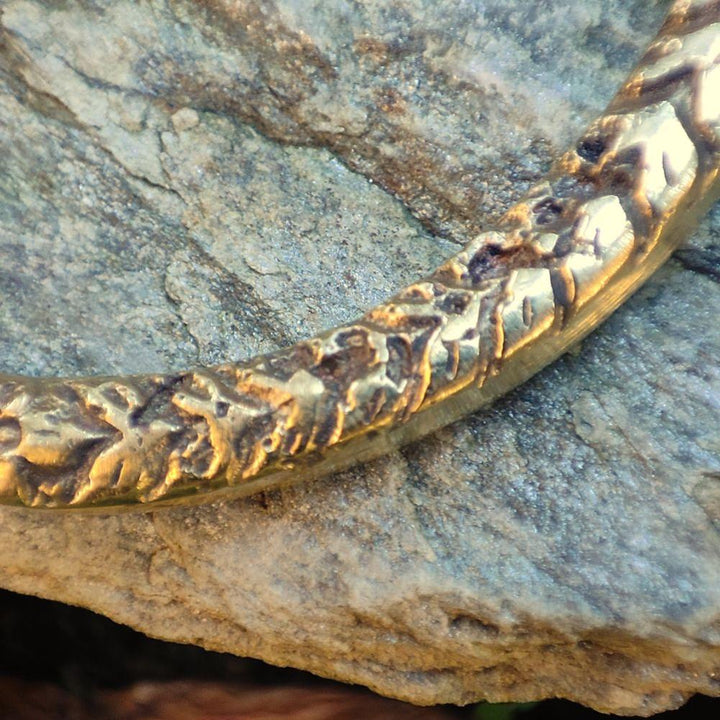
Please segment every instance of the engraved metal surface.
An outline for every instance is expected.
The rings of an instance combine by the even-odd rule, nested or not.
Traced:
[[[242,362],[172,374],[78,379],[38,379],[0,375],[0,502],[39,508],[152,508],[165,504],[237,496],[318,475],[376,455],[484,405],[536,372],[600,323],[664,261],[718,194],[720,161],[720,1],[682,0],[675,3],[658,35],[607,110],[537,186],[503,216],[495,228],[482,234],[425,278],[351,323],[277,352]]]

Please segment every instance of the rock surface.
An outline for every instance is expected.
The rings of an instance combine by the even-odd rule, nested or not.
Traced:
[[[272,349],[351,317],[435,265],[525,189],[603,106],[661,20],[668,3],[633,0],[436,2],[432,0],[278,0],[60,3],[4,0],[0,41],[0,355],[4,372],[55,374],[135,372],[210,363]],[[611,712],[647,714],[677,705],[695,691],[720,696],[720,248],[720,211],[717,207],[676,258],[584,345],[492,408],[374,463],[307,485],[228,504],[111,516],[0,511],[0,585],[88,607],[157,637],[258,657],[371,687],[379,692],[417,703],[524,700],[560,695]]]

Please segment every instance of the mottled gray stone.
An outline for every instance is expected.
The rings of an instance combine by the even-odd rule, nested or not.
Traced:
[[[4,0],[0,52],[0,353],[3,370],[29,374],[139,372],[238,358],[290,342],[349,318],[436,264],[524,190],[605,104],[669,5],[636,0],[438,2],[434,0],[178,2],[52,2]],[[579,349],[488,410],[380,460],[315,483],[227,504],[113,517],[0,510],[0,585],[89,607],[151,635],[294,665],[419,703],[568,697],[606,711],[647,714],[676,705],[695,691],[720,695],[720,287],[718,280],[720,212],[717,207],[679,256]]]

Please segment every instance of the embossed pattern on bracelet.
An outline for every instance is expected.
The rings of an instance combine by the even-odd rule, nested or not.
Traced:
[[[0,502],[36,507],[133,506],[215,497],[214,491],[239,495],[302,478],[319,466],[325,472],[374,454],[453,418],[463,411],[482,405],[544,365],[597,324],[653,271],[681,238],[678,228],[689,222],[717,195],[720,160],[720,3],[681,1],[674,5],[660,33],[607,110],[557,163],[549,176],[501,218],[496,227],[471,240],[463,250],[427,276],[352,323],[274,353],[243,362],[173,374],[113,378],[41,379],[0,376]]]

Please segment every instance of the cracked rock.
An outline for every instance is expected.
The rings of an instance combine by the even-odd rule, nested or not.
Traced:
[[[3,371],[33,375],[159,371],[238,358],[272,349],[350,318],[434,266],[526,189],[606,102],[658,25],[666,4],[638,0],[444,3],[427,0],[301,3],[284,0],[59,3],[5,0],[0,21],[0,352]],[[569,698],[608,712],[647,714],[678,705],[695,691],[720,696],[720,331],[720,287],[715,269],[720,213],[716,208],[681,254],[582,346],[496,405],[383,459],[310,484],[226,504],[112,516],[0,510],[0,585],[86,607],[157,637],[250,656],[371,687],[381,693],[420,704]]]

